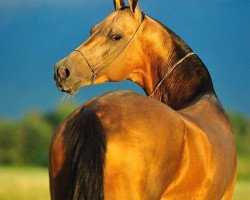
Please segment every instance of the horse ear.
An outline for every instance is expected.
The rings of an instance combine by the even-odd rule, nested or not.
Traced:
[[[113,0],[115,10],[118,10],[122,8],[122,7],[126,7],[125,6],[124,0]]]
[[[141,13],[138,2],[138,0],[129,0],[130,10],[135,13]]]

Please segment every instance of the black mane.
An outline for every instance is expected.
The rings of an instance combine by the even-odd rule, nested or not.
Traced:
[[[193,51],[178,35],[170,29],[163,24],[157,20],[153,19],[160,25],[169,33],[176,44],[181,50],[185,55],[184,56],[189,53]]]

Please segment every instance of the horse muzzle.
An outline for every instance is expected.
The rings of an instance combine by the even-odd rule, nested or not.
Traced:
[[[81,87],[89,84],[91,80],[91,73],[85,60],[81,58],[81,56],[75,52],[58,62],[54,65],[54,79],[56,83],[57,88],[63,92],[66,92],[73,95],[77,93]]]
[[[70,68],[65,64],[65,59],[62,60],[55,64],[54,69],[54,79],[56,82],[56,84],[57,88],[63,92],[66,92],[73,95],[74,94],[78,91],[80,87],[76,87],[77,84],[74,83],[78,82],[73,79],[75,79],[72,75]]]

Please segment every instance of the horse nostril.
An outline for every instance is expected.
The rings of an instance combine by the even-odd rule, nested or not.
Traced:
[[[65,80],[70,76],[70,72],[68,68],[66,67],[59,67],[57,70],[57,75],[58,75],[60,79]]]

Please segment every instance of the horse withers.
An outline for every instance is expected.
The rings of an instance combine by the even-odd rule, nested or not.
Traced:
[[[68,118],[59,125],[52,139],[50,153],[50,190],[52,199],[123,200],[191,199],[201,199],[208,200],[231,199],[236,179],[236,151],[230,123],[228,118],[216,95],[211,78],[207,69],[199,57],[174,33],[159,22],[141,12],[137,0],[130,0],[128,8],[122,0],[114,0],[115,10],[101,22],[92,28],[90,37],[70,54],[55,65],[55,78],[58,89],[74,95],[82,86],[120,81],[127,79],[139,84],[143,89],[147,96],[140,95],[130,91],[118,91],[102,95],[88,101],[71,114]]]

